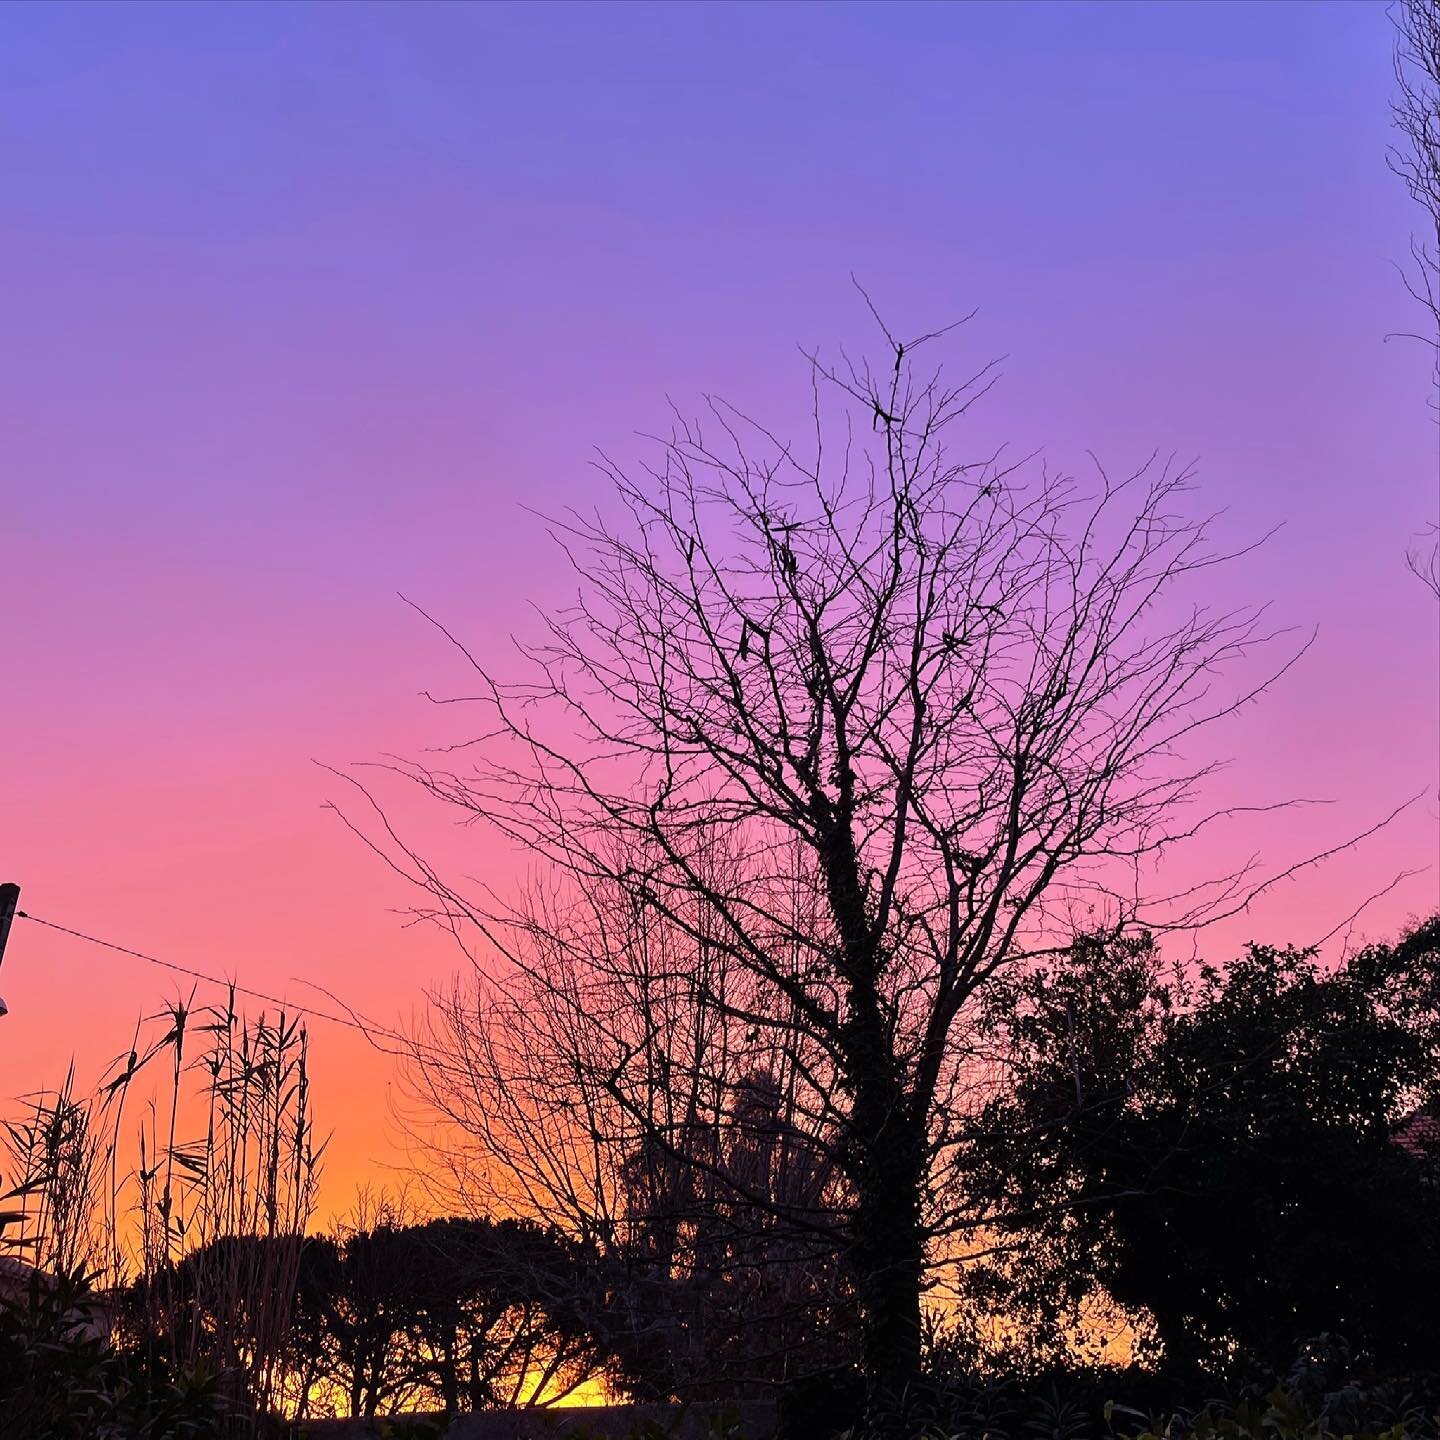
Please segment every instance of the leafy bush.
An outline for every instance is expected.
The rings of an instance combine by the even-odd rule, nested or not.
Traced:
[[[1013,1374],[986,1377],[975,1371],[934,1371],[926,1387],[906,1398],[913,1440],[1440,1440],[1440,1372],[1381,1377],[1365,1373],[1342,1338],[1327,1333],[1305,1343],[1286,1373],[1266,1380],[1209,1385],[1198,1391],[1187,1390],[1175,1375],[1139,1368],[1056,1369],[1019,1378]],[[778,1405],[777,1440],[863,1440],[863,1387],[857,1374],[839,1372],[807,1377],[790,1385]]]
[[[171,1440],[207,1440],[229,1434],[253,1419],[233,1413],[214,1377],[197,1366],[160,1383],[146,1383],[105,1338],[101,1303],[79,1270],[52,1277],[33,1272],[23,1294],[0,1296],[0,1440]]]

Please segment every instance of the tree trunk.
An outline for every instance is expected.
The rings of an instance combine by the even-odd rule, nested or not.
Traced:
[[[438,1359],[438,1368],[444,1413],[451,1417],[459,1411],[459,1333],[452,1333],[447,1342],[441,1349]]]
[[[854,1099],[852,1114],[853,1174],[857,1192],[853,1234],[853,1252],[861,1315],[862,1362],[866,1393],[865,1433],[888,1440],[903,1436],[921,1377],[921,1293],[924,1262],[921,1205],[924,1164],[923,1129],[910,1112],[903,1086],[898,1080],[876,1011],[870,1024],[860,1023],[852,1032]]]
[[[913,1146],[902,1141],[878,1146],[867,1160],[868,1175],[860,1193],[855,1222],[857,1277],[861,1305],[863,1366],[866,1384],[866,1424],[874,1435],[887,1438],[902,1435],[907,1411],[913,1407],[921,1374],[921,1296],[923,1257],[919,1210],[919,1175]]]
[[[924,1261],[921,1210],[924,1163],[925,1118],[914,1116],[878,985],[886,957],[868,916],[853,828],[853,775],[845,769],[838,812],[818,803],[815,808],[821,861],[829,902],[844,949],[840,968],[847,981],[847,1013],[841,1036],[847,1085],[852,1095],[847,1167],[856,1187],[856,1207],[852,1224],[853,1256],[861,1316],[862,1362],[866,1394],[865,1433],[881,1440],[903,1440],[907,1410],[913,1406],[921,1374],[920,1296]]]

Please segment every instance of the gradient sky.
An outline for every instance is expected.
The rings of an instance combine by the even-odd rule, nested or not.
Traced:
[[[487,659],[567,582],[526,503],[554,508],[596,495],[591,448],[631,454],[633,432],[663,424],[665,400],[716,390],[784,424],[807,403],[796,343],[855,339],[865,328],[848,276],[859,275],[899,330],[916,332],[980,307],[952,351],[957,363],[1005,354],[1005,379],[974,424],[977,450],[1002,437],[1075,468],[1090,448],[1119,470],[1157,448],[1193,458],[1229,539],[1285,528],[1231,576],[1234,599],[1274,599],[1276,619],[1320,632],[1306,661],[1225,737],[1237,761],[1224,795],[1327,797],[1334,805],[1255,826],[1252,839],[1278,862],[1363,827],[1411,793],[1427,798],[1365,849],[1280,890],[1210,944],[1316,938],[1401,868],[1431,866],[1368,911],[1363,928],[1380,935],[1437,901],[1437,610],[1402,565],[1406,542],[1437,510],[1426,354],[1385,334],[1419,325],[1393,267],[1418,219],[1387,166],[1390,34],[1383,3],[1053,5],[10,5],[0,13],[0,868],[35,914],[298,998],[307,976],[393,1024],[456,962],[438,938],[400,924],[405,893],[321,807],[338,786],[321,768],[432,743],[438,721],[416,692],[456,681],[455,659],[395,596],[401,590],[444,617]],[[173,983],[153,968],[17,923],[1,980],[0,1094],[55,1082],[72,1052],[92,1075]],[[350,1033],[316,1025],[316,1088],[323,1123],[335,1129],[324,1207],[343,1210],[356,1182],[397,1163],[388,1062]],[[470,868],[501,880],[517,862],[475,840]]]

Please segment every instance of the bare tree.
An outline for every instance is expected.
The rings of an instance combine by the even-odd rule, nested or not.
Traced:
[[[814,422],[802,447],[713,399],[699,420],[680,418],[638,470],[601,460],[616,506],[553,524],[581,582],[574,606],[550,618],[519,682],[505,682],[455,640],[479,681],[468,702],[486,715],[472,739],[430,763],[395,762],[397,772],[532,855],[541,878],[518,900],[453,884],[383,821],[375,846],[434,897],[425,912],[476,948],[477,983],[450,993],[413,1049],[420,1086],[475,1143],[467,1175],[520,1205],[572,1207],[575,1226],[611,1230],[664,1187],[667,1162],[704,1177],[843,1262],[856,1294],[869,1425],[893,1435],[919,1370],[927,1258],[946,1237],[985,1222],[951,1180],[979,1060],[970,1043],[969,1004],[1000,969],[1066,944],[1077,930],[1185,927],[1241,907],[1258,888],[1249,868],[1161,895],[1151,862],[1227,812],[1204,812],[1197,797],[1214,764],[1192,755],[1202,731],[1262,691],[1268,677],[1219,697],[1216,677],[1266,637],[1259,614],[1196,604],[1181,592],[1226,559],[1182,508],[1189,475],[1164,462],[1084,485],[1037,465],[954,458],[946,441],[991,377],[990,366],[957,385],[913,366],[921,340],[900,342],[885,329],[884,367],[810,357]],[[735,1085],[763,1064],[779,1085],[795,1133],[834,1166],[835,1178],[792,1200],[721,1164],[716,1134],[736,1122]],[[625,1189],[638,1153],[656,1177],[644,1201]]]
[[[525,934],[507,942],[525,964],[503,974],[481,972],[436,998],[429,1025],[414,1047],[410,1075],[427,1116],[445,1115],[452,1132],[425,1150],[444,1166],[443,1203],[491,1213],[517,1213],[560,1224],[592,1255],[597,1281],[576,1298],[626,1386],[641,1396],[725,1397],[845,1357],[851,1334],[835,1320],[845,1283],[835,1264],[842,1178],[834,1157],[833,1067],[802,1031],[782,1023],[785,1001],[708,937],[704,900],[694,902],[684,929],[615,884],[603,881],[563,900],[552,887],[535,887],[525,899]],[[713,851],[705,867],[713,882],[723,861]],[[796,929],[819,923],[812,914],[791,917]]]
[[[1390,152],[1390,164],[1426,215],[1427,229],[1423,238],[1411,238],[1412,266],[1404,280],[1411,294],[1424,307],[1430,322],[1427,333],[1419,336],[1436,354],[1435,387],[1440,398],[1440,0],[1399,0],[1392,11],[1396,27],[1395,72],[1397,95],[1393,108],[1394,121],[1402,139]],[[1409,568],[1440,600],[1440,526],[1429,524],[1425,538],[1406,555]]]

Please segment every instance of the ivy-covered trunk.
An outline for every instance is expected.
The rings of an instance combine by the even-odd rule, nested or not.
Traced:
[[[921,1298],[924,1258],[921,1206],[925,1157],[923,1126],[916,1121],[876,1006],[865,1005],[863,996],[858,1017],[853,1007],[849,1054],[854,1099],[851,1118],[851,1175],[857,1190],[852,1235],[852,1257],[860,1307],[862,1358],[866,1396],[865,1431],[880,1440],[902,1436],[921,1376]]]
[[[857,1276],[862,1312],[862,1348],[866,1387],[866,1426],[873,1435],[889,1440],[902,1433],[906,1412],[914,1406],[916,1387],[921,1377],[921,1299],[923,1255],[919,1210],[919,1173],[915,1147],[903,1136],[877,1145],[866,1161],[866,1174],[855,1216]]]

